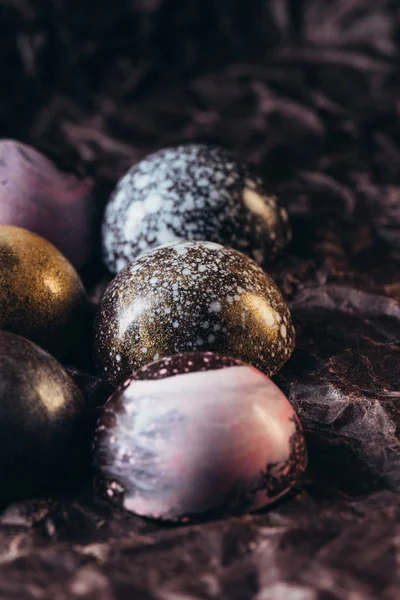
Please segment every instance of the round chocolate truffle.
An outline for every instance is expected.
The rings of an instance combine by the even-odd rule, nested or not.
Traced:
[[[262,264],[273,257],[288,242],[290,235],[287,212],[279,206],[275,197],[266,191],[263,181],[246,164],[242,163],[231,153],[221,148],[190,144],[162,150],[151,155],[132,167],[118,184],[106,209],[103,226],[103,252],[105,262],[111,272],[117,273],[138,256],[162,244],[189,240],[208,240],[235,248],[252,257],[257,263]]]
[[[142,516],[160,519],[180,520],[209,513],[240,513],[261,508],[280,497],[293,486],[305,469],[307,461],[305,442],[300,423],[292,407],[284,395],[270,379],[252,367],[233,359],[211,353],[188,353],[163,359],[141,369],[111,396],[99,421],[95,438],[96,462],[101,474],[99,480],[109,498],[123,504],[124,508]]]
[[[58,356],[64,356],[77,347],[80,341],[86,316],[87,302],[86,296],[81,280],[73,267],[57,249],[44,239],[24,229],[0,224],[0,329],[14,332],[34,341]]]
[[[239,358],[255,366],[270,376],[281,368],[293,351],[295,335],[289,310],[273,280],[248,257],[234,250],[209,242],[185,242],[160,247],[141,257],[120,272],[109,285],[102,299],[95,326],[95,344],[98,361],[106,376],[115,384],[121,383],[141,366],[161,357],[189,351],[213,351]]]
[[[52,488],[75,473],[82,458],[83,436],[86,409],[84,400],[80,391],[67,373],[55,359],[35,344],[19,336],[1,330],[0,338],[0,497],[2,501],[28,496]]]
[[[0,223],[22,227],[41,235],[55,245],[71,262],[77,268],[81,268],[91,257],[93,246],[93,224],[95,212],[94,202],[91,193],[91,185],[86,181],[82,181],[71,174],[61,173],[54,164],[34,148],[13,140],[0,140]]]

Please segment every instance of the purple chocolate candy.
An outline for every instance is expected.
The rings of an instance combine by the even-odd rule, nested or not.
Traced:
[[[91,257],[93,246],[93,225],[95,210],[93,199],[91,195],[91,185],[86,181],[81,181],[71,174],[66,174],[59,171],[53,163],[42,154],[33,148],[13,140],[0,140],[0,223],[22,227],[38,234],[52,243],[65,255],[76,268],[81,268]]]
[[[307,456],[302,428],[292,407],[284,395],[270,379],[254,368],[234,359],[211,353],[187,353],[163,359],[142,368],[112,395],[98,424],[95,441],[97,466],[102,474],[100,478],[110,499],[121,502],[125,509],[146,517],[170,520],[181,520],[211,512],[239,513],[260,509],[289,491],[306,468]]]

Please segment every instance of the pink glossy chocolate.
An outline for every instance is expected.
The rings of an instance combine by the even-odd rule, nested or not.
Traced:
[[[34,148],[13,140],[0,140],[0,223],[22,227],[40,235],[55,245],[70,261],[77,268],[83,267],[91,257],[93,248],[93,233],[95,210],[90,183],[83,181],[71,174],[62,173],[52,162]]]
[[[106,492],[110,498],[119,499],[127,510],[146,517],[176,520],[211,512],[238,513],[259,509],[283,495],[293,486],[305,469],[307,457],[303,434],[298,418],[285,396],[270,379],[254,368],[235,360],[209,353],[190,353],[164,359],[143,368],[112,396],[99,423],[96,437],[97,461],[106,483]]]

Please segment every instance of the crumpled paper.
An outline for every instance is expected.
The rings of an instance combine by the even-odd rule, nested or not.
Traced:
[[[400,12],[396,0],[271,0],[119,0],[112,3],[83,3],[77,0],[0,0],[0,53],[3,58],[0,97],[0,136],[18,138],[45,151],[62,167],[92,178],[99,208],[103,207],[116,181],[134,161],[162,146],[188,141],[213,142],[233,149],[260,168],[270,189],[290,211],[294,241],[274,263],[265,266],[282,289],[291,306],[297,333],[297,352],[276,378],[297,410],[305,428],[311,464],[305,479],[292,494],[264,513],[181,527],[162,527],[112,508],[94,494],[88,477],[87,488],[62,498],[24,502],[5,507],[0,517],[0,599],[124,599],[189,600],[223,598],[231,600],[369,600],[398,598],[397,578],[399,505],[399,405],[400,195],[399,44]],[[93,420],[110,390],[96,376],[91,364],[91,373],[72,371],[93,410]],[[99,258],[82,273],[91,298],[96,304],[109,280]]]

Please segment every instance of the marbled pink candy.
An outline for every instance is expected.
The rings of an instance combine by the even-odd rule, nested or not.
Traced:
[[[125,509],[146,517],[174,520],[188,518],[213,511],[240,512],[259,509],[283,495],[293,486],[305,469],[307,457],[301,425],[291,405],[276,385],[259,371],[238,361],[210,353],[189,353],[160,360],[142,369],[112,396],[100,421],[96,436],[97,461],[106,483],[106,492],[110,498],[120,498]]]
[[[80,180],[72,174],[63,173],[48,159],[34,148],[13,140],[0,140],[0,223],[23,227],[40,235],[55,245],[70,261],[77,269],[85,265],[91,256],[93,248],[93,234],[95,210],[89,182]]]

